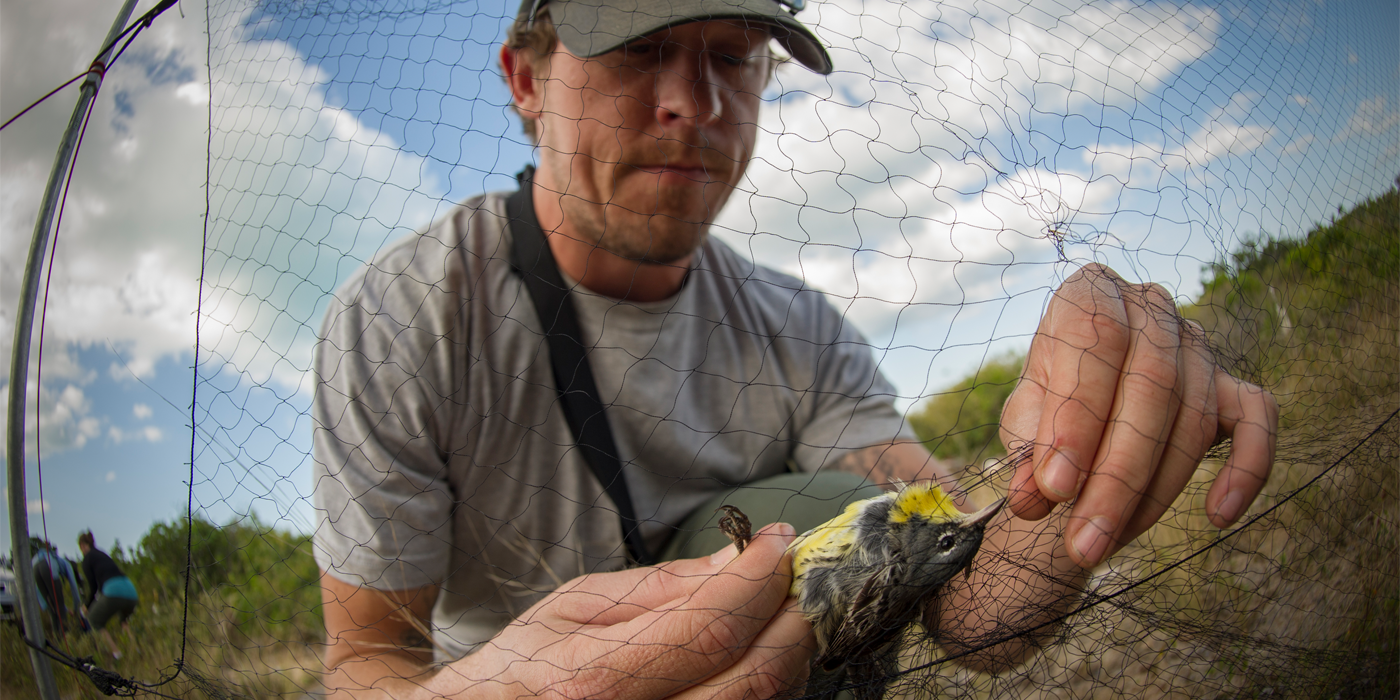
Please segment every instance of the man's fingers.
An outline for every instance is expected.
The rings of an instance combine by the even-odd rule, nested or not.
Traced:
[[[1124,532],[1153,481],[1173,428],[1184,390],[1180,351],[1180,332],[1174,304],[1165,291],[1156,285],[1124,286],[1122,292],[1128,319],[1129,348],[1115,390],[1111,418],[1093,459],[1090,475],[1080,491],[1066,530],[1071,557],[1082,566],[1094,566],[1126,542]]]
[[[1028,361],[1039,368],[1028,376],[1043,376],[1045,394],[1035,438],[1036,448],[1035,481],[1039,490],[1050,502],[1059,503],[1074,499],[1097,450],[1112,409],[1124,358],[1129,348],[1128,317],[1119,292],[1119,279],[1109,268],[1090,265],[1073,275],[1054,295],[1033,349],[1040,352]]]
[[[610,573],[606,576],[585,576],[569,581],[555,591],[547,601],[547,607],[543,602],[519,617],[520,622],[531,622],[538,616],[567,620],[588,625],[613,625],[630,620],[641,614],[657,609],[666,602],[680,598],[698,585],[697,576],[669,567],[640,567]]]
[[[584,576],[568,582],[555,592],[548,615],[590,625],[610,626],[629,621],[643,614],[669,610],[686,602],[711,577],[717,574],[735,554],[732,545],[710,558],[678,560],[651,567],[640,567],[611,573],[606,576]],[[778,545],[783,529],[792,530],[788,525],[773,524],[761,529],[754,539],[765,537],[771,551]],[[781,552],[766,551],[768,555],[780,558]],[[520,619],[527,621],[531,617],[528,613]],[[774,573],[771,566],[767,574]]]
[[[1207,496],[1206,511],[1212,523],[1218,527],[1228,527],[1238,520],[1266,483],[1272,468],[1276,447],[1278,416],[1278,405],[1271,393],[1256,385],[1241,381],[1220,369],[1215,376],[1219,413],[1219,423],[1222,433],[1233,438],[1230,455]]]
[[[1045,384],[1041,367],[1031,362],[1037,357],[1037,348],[1033,342],[1022,376],[1003,408],[999,433],[1001,441],[1008,451],[1013,452],[1034,441],[1041,409],[1045,399]],[[1033,453],[1031,459],[1019,460],[1011,466],[1013,470],[1008,492],[1008,504],[1012,513],[1025,520],[1039,520],[1049,514],[1055,504],[1044,497],[1035,481],[1035,461]]]
[[[1144,532],[1160,519],[1188,483],[1211,444],[1218,429],[1218,413],[1215,394],[1215,367],[1213,354],[1204,343],[1204,338],[1198,325],[1188,322],[1182,327],[1181,373],[1182,397],[1167,445],[1152,481],[1134,513],[1120,534],[1122,542],[1130,541]]]
[[[762,528],[742,554],[728,562],[707,558],[692,560],[676,568],[688,573],[674,576],[672,580],[685,582],[683,596],[667,601],[654,596],[639,596],[629,601],[634,604],[644,599],[658,606],[621,624],[586,630],[590,636],[617,643],[611,652],[590,665],[615,672],[626,669],[629,677],[618,681],[629,695],[650,696],[675,692],[734,665],[746,654],[785,603],[791,580],[787,549],[797,533],[787,523],[778,523]]]
[[[1010,509],[1022,519],[1044,518],[1057,504],[1075,501],[1066,526],[1066,547],[1071,559],[1081,566],[1094,566],[1156,522],[1183,490],[1217,433],[1235,437],[1230,457],[1207,498],[1208,516],[1220,528],[1236,521],[1261,490],[1270,472],[1275,449],[1278,409],[1273,397],[1261,388],[1236,380],[1217,368],[1198,326],[1181,321],[1169,293],[1155,285],[1128,285],[1106,267],[1089,264],[1058,288],[1037,331],[1022,379],[1003,411],[1002,444],[1035,443],[1034,460],[1017,466],[1010,483]]]
[[[698,584],[673,602],[651,599],[648,603],[663,604],[666,609],[639,617],[627,626],[635,628],[639,641],[676,639],[676,630],[683,626],[692,633],[681,637],[695,640],[690,646],[701,654],[713,652],[732,653],[735,643],[749,640],[763,628],[786,599],[791,580],[787,549],[797,534],[790,524],[776,523],[759,530],[743,554],[727,562],[715,562],[709,558],[692,560],[696,575],[677,576],[675,580]],[[651,626],[651,616],[667,619],[665,630]]]
[[[1043,495],[1035,481],[1033,455],[1031,459],[1022,460],[1013,465],[1014,470],[1008,492],[1008,503],[1012,513],[1022,519],[1032,521],[1042,519],[1052,511],[1056,504]],[[1015,451],[1014,442],[1004,441],[1010,450]]]
[[[811,656],[816,652],[816,641],[810,625],[803,619],[800,606],[795,599],[789,599],[784,608],[764,629],[735,664],[689,689],[677,697],[689,700],[704,698],[767,698],[802,688],[806,684]]]
[[[570,582],[538,604],[492,642],[494,648],[533,668],[525,682],[530,692],[545,695],[567,687],[569,696],[663,697],[681,691],[724,670],[740,660],[784,604],[791,579],[787,548],[796,534],[791,526],[781,522],[761,529],[742,555],[677,561],[653,567],[586,576]]]

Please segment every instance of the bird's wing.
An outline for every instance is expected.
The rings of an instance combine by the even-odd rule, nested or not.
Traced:
[[[873,573],[867,578],[852,602],[847,615],[829,641],[827,647],[814,661],[823,670],[832,671],[852,661],[861,660],[882,649],[897,638],[909,621],[907,613],[899,609],[901,596],[881,595],[890,592],[901,578],[902,563],[896,562]]]

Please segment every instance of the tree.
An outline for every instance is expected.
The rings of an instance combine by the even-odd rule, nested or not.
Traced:
[[[1009,353],[988,361],[974,373],[943,392],[935,395],[909,415],[908,420],[916,434],[935,455],[941,458],[965,462],[1001,456],[1007,453],[998,436],[1001,410],[1018,381],[1024,361],[1024,354]]]
[[[186,565],[193,565],[192,575],[204,586],[214,588],[227,581],[236,563],[236,545],[228,531],[196,514],[193,519],[181,518],[154,524],[141,539],[134,561],[146,571],[162,579],[183,578]]]

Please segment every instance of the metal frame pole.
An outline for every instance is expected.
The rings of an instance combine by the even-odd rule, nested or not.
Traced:
[[[19,306],[15,316],[15,328],[10,369],[7,436],[8,498],[18,600],[26,635],[31,645],[29,653],[40,695],[45,700],[59,700],[59,694],[48,657],[40,651],[45,645],[41,611],[34,582],[29,544],[29,532],[25,478],[25,429],[27,384],[31,336],[43,262],[60,195],[72,161],[78,138],[89,105],[95,97],[113,51],[110,47],[94,63],[80,89],[80,94],[55,160],[36,222],[24,274]],[[125,0],[102,46],[112,45],[125,28],[137,0]]]

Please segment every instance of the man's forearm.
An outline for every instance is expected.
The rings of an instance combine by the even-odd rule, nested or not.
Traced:
[[[393,650],[378,650],[375,654],[343,658],[323,676],[322,683],[332,700],[388,700],[392,698],[426,698],[435,696],[429,687],[435,673],[411,655]]]
[[[503,665],[491,671],[484,670],[485,657],[470,656],[442,667],[426,666],[410,655],[388,651],[371,657],[343,662],[322,678],[329,700],[442,700],[450,698],[470,698],[480,700],[531,697],[537,695],[518,682],[502,680]]]
[[[946,489],[953,485],[951,471],[943,461],[935,457],[918,443],[895,443],[888,445],[879,445],[850,452],[834,463],[831,468],[859,475],[888,489],[897,481],[912,482],[934,478]]]
[[[1087,580],[1087,571],[1074,564],[1065,550],[1063,532],[1070,508],[1063,506],[1041,521],[1027,521],[1013,516],[1007,508],[987,530],[986,540],[969,576],[954,578],[941,594],[938,613],[939,640],[948,655],[961,655],[957,661],[972,668],[994,672],[1015,666],[1028,658],[1058,629],[1062,617],[1078,599]]]
[[[321,681],[333,700],[410,700],[461,697],[491,698],[493,690],[503,690],[499,683],[478,683],[471,678],[473,663],[465,660],[440,668],[432,664],[432,650],[428,627],[437,593],[436,587],[399,591],[379,591],[344,582],[329,574],[322,574],[323,610],[327,625],[326,672]],[[487,680],[491,675],[476,674]]]

